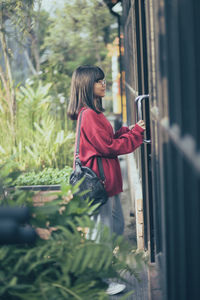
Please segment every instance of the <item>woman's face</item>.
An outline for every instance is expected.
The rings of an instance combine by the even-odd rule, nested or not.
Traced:
[[[98,82],[95,82],[94,85],[94,91],[93,89],[94,96],[95,98],[99,97],[103,98],[105,96],[106,90],[106,80],[104,79],[102,80],[98,80]]]

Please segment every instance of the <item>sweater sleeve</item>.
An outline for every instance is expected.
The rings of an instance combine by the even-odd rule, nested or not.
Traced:
[[[123,134],[128,132],[131,130],[127,127],[123,127],[125,126],[122,127],[118,130],[115,132],[114,137],[114,138],[118,138]]]
[[[82,127],[84,134],[96,150],[104,157],[115,157],[119,155],[130,153],[140,146],[143,142],[143,134],[144,130],[140,126],[136,125],[133,129],[120,135],[118,138],[114,138],[113,131],[108,130],[107,126],[106,126],[105,122],[108,122],[104,116],[103,117],[91,111],[85,115],[83,120]]]

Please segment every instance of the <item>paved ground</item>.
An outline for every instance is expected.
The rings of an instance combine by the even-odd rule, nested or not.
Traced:
[[[136,233],[135,220],[135,216],[129,214],[133,211],[131,209],[130,196],[128,184],[127,172],[125,156],[121,156],[120,159],[121,171],[122,169],[123,185],[124,191],[121,195],[121,199],[125,220],[125,230],[124,235],[130,242],[133,246],[134,247],[136,247]],[[112,300],[116,300],[122,298],[125,294],[125,293],[130,291],[134,291],[134,293],[130,296],[128,296],[127,300],[148,300],[148,279],[147,270],[145,266],[144,269],[141,273],[140,275],[141,281],[139,281],[133,276],[128,275],[130,274],[126,274],[125,277],[129,282],[125,291],[115,296],[111,296],[110,299]]]

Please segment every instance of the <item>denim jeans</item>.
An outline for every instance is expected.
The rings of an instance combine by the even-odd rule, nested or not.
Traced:
[[[124,220],[122,208],[119,194],[116,195],[111,197],[110,196],[106,203],[100,207],[99,212],[98,214],[93,216],[92,219],[95,223],[95,228],[93,229],[91,238],[94,239],[96,238],[97,231],[97,227],[98,229],[100,225],[102,229],[106,226],[109,228],[111,236],[114,233],[118,235],[122,235],[124,231]]]

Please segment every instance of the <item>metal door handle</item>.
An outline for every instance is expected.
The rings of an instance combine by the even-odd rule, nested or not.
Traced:
[[[138,95],[140,96],[136,97],[135,101],[136,105],[136,121],[142,120],[142,101],[145,99],[149,98],[149,95]],[[144,138],[143,142],[147,144],[150,144],[151,142],[151,140],[145,140]]]

